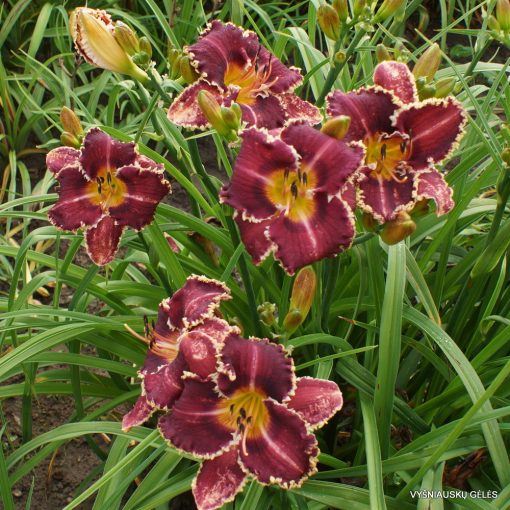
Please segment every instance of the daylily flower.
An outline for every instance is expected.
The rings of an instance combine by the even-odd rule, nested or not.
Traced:
[[[394,220],[399,212],[411,210],[419,200],[435,200],[437,214],[444,214],[453,208],[452,191],[434,165],[446,159],[457,147],[463,135],[466,122],[466,115],[460,103],[452,97],[441,99],[433,98],[419,101],[414,77],[405,64],[393,61],[384,61],[377,66],[374,73],[375,86],[362,88],[348,93],[334,91],[328,98],[328,114],[332,116],[347,115],[351,117],[351,124],[344,140],[348,142],[362,142],[366,148],[366,155],[358,190],[358,205],[381,223]]]
[[[158,318],[154,327],[146,326],[146,331],[149,348],[144,364],[139,373],[142,380],[142,394],[131,411],[125,415],[122,424],[124,430],[143,423],[156,411],[170,409],[183,390],[182,378],[185,371],[193,372],[197,377],[206,377],[215,371],[217,351],[227,335],[238,330],[216,315],[221,301],[230,299],[230,291],[223,283],[200,276],[191,275],[183,287],[159,305]]]
[[[174,447],[204,460],[192,487],[198,510],[213,510],[232,500],[243,487],[249,475],[262,484],[276,484],[286,489],[298,487],[315,472],[319,451],[316,438],[311,431],[324,425],[342,406],[342,395],[336,383],[307,377],[295,379],[293,362],[284,348],[265,339],[252,338],[247,340],[232,332],[224,341],[218,356],[217,371],[206,380],[189,375],[184,380],[184,389],[170,412],[159,419],[159,429],[165,439]]]
[[[336,254],[351,244],[355,232],[352,209],[342,194],[347,191],[363,157],[363,150],[358,147],[352,147],[305,124],[293,124],[282,130],[280,137],[274,137],[264,131],[253,128],[244,131],[242,135],[243,141],[235,166],[231,183],[221,191],[220,200],[237,209],[236,218],[244,244],[257,265],[272,251],[289,274],[293,274],[297,268]]]
[[[68,231],[76,231],[81,228],[85,228],[85,239],[89,255],[96,264],[103,265],[111,262],[116,254],[123,230],[128,226],[139,230],[152,221],[157,204],[170,192],[170,185],[163,177],[163,166],[144,156],[138,154],[134,142],[124,143],[116,140],[97,128],[92,128],[85,136],[80,150],[68,147],[60,147],[49,152],[46,161],[48,169],[54,174],[59,183],[59,198],[48,214],[49,219],[57,228]]]
[[[72,11],[69,20],[69,27],[77,52],[89,63],[98,67],[131,76],[139,81],[144,82],[148,80],[148,75],[134,63],[131,56],[135,51],[128,51],[124,48],[125,32],[128,27],[120,22],[114,23],[107,11],[85,7],[79,7]],[[136,36],[132,33],[133,45],[139,45]],[[121,28],[121,36],[116,36],[116,27]]]
[[[245,30],[230,23],[225,23],[215,20],[202,33],[198,41],[185,49],[190,58],[191,63],[200,74],[200,79],[185,89],[175,100],[168,112],[169,119],[179,125],[189,128],[206,128],[209,124],[198,103],[197,96],[201,90],[209,92],[219,104],[228,107],[235,101],[241,106],[243,119],[247,124],[270,129],[281,127],[290,120],[302,120],[315,124],[321,121],[320,112],[316,107],[298,97],[293,91],[302,82],[302,77],[298,69],[294,67],[288,68],[261,45],[255,33]]]

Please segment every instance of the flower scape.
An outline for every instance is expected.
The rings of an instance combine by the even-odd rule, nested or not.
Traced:
[[[510,2],[501,0],[468,23],[465,6],[448,9],[449,26],[430,32],[427,3],[396,1],[368,2],[335,0],[299,4],[271,2],[173,2],[171,7],[140,1],[139,14],[77,6],[62,25],[63,10],[49,4],[36,22],[36,37],[27,46],[25,72],[37,63],[33,50],[39,39],[57,46],[60,54],[44,63],[52,69],[32,81],[38,92],[24,94],[23,109],[53,94],[53,98],[34,121],[34,134],[45,137],[35,149],[16,151],[12,140],[20,120],[11,110],[20,93],[8,93],[2,60],[0,94],[0,157],[5,144],[9,157],[0,197],[8,241],[0,245],[0,267],[10,256],[17,259],[7,273],[15,286],[0,297],[0,348],[0,380],[23,374],[26,383],[6,386],[5,396],[22,396],[22,452],[0,457],[0,486],[17,483],[29,471],[21,459],[42,459],[69,439],[72,425],[100,457],[105,473],[72,496],[66,510],[73,510],[95,493],[94,508],[158,509],[187,491],[193,509],[221,509],[415,508],[410,494],[434,485],[468,491],[489,483],[504,491],[510,480],[502,404],[509,400],[500,386],[510,373],[506,347],[508,222],[502,225],[510,195],[510,128],[505,124],[497,135],[491,130],[507,111],[506,64],[479,62],[490,43],[508,44]],[[28,417],[34,394],[54,391],[73,398],[76,407],[68,423],[32,441]],[[460,11],[469,37],[480,18],[493,37],[466,64],[452,65],[459,50],[444,47],[448,30],[462,31],[449,10]],[[23,158],[44,152],[47,172],[38,187],[29,188]],[[25,222],[29,218],[50,223],[28,234]],[[58,11],[59,24],[41,35]],[[63,289],[76,293],[62,307]],[[60,127],[60,144],[48,132]],[[404,39],[410,28],[417,34],[413,42]],[[487,121],[478,118],[493,107]],[[472,78],[483,71],[486,81]]]

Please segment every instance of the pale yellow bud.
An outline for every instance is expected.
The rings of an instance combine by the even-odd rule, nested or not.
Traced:
[[[327,4],[322,4],[319,8],[317,12],[317,16],[319,25],[321,29],[327,37],[333,40],[337,40],[340,34],[340,28],[341,24],[339,16],[336,10],[331,6]]]
[[[381,236],[382,239],[386,244],[391,245],[396,244],[412,234],[416,229],[416,225],[408,213],[403,211],[397,214],[397,218],[385,224]]]
[[[321,132],[336,139],[341,140],[345,137],[349,129],[351,120],[349,116],[345,115],[342,115],[332,118],[325,122],[321,129]]]
[[[424,52],[422,54],[416,63],[413,69],[413,75],[417,78],[424,77],[428,83],[433,79],[439,67],[441,60],[441,51],[438,44],[434,43]]]

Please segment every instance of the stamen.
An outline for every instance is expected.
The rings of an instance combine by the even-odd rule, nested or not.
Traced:
[[[148,338],[141,335],[134,331],[129,325],[125,324],[124,325],[124,326],[128,332],[130,332],[133,337],[134,335],[134,337],[148,345],[150,344],[150,340]]]
[[[305,186],[307,186],[307,174],[305,171],[303,174],[303,179],[302,181]]]
[[[411,141],[413,135],[412,128],[409,128],[408,133],[409,141]]]
[[[239,412],[240,416],[243,420],[246,418],[246,412],[244,408],[242,407]]]
[[[284,181],[287,180],[287,179],[289,175],[290,171],[287,167],[284,171]]]
[[[302,179],[302,173],[300,169],[299,168],[297,172],[298,176],[298,179],[301,183]]]
[[[98,194],[101,194],[102,191],[101,182],[100,178],[96,178]]]
[[[144,330],[147,337],[151,336],[150,335],[150,328],[148,319],[147,315],[144,315],[143,319],[144,321]]]
[[[291,185],[291,193],[293,198],[296,199],[298,194],[298,190],[297,183],[295,180]]]
[[[229,408],[230,414],[232,415],[234,411],[235,406],[233,405],[235,404],[231,404]]]
[[[109,186],[111,186],[112,180],[111,174],[109,171],[107,174],[107,181]]]
[[[386,158],[386,154],[387,146],[386,144],[382,144],[380,151],[381,156],[381,160],[384,160]]]
[[[407,145],[406,141],[404,141],[400,143],[400,150],[402,154],[405,152]]]

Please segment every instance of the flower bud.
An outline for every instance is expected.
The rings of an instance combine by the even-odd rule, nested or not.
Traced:
[[[345,52],[345,51],[340,50],[335,53],[333,58],[335,63],[337,64],[341,64],[346,61],[347,56]]]
[[[376,14],[375,20],[378,22],[384,21],[396,13],[398,9],[403,6],[406,0],[384,0],[384,1],[378,10]]]
[[[360,16],[364,10],[366,5],[366,0],[354,0],[353,7],[353,16],[356,18]]]
[[[496,9],[496,17],[500,27],[504,32],[510,31],[510,0],[497,0]]]
[[[261,321],[268,326],[272,326],[274,324],[276,316],[276,304],[268,302],[264,302],[256,308]]]
[[[439,98],[443,98],[451,94],[453,91],[457,82],[456,77],[446,77],[437,81],[435,85],[436,90],[435,97]]]
[[[226,126],[236,131],[240,128],[240,120],[236,112],[230,107],[221,106],[221,114],[224,122]]]
[[[501,151],[501,157],[504,163],[508,166],[510,166],[510,148],[507,147]]]
[[[412,234],[416,229],[416,225],[407,212],[402,211],[397,215],[396,219],[386,223],[381,234],[381,238],[386,244],[391,245],[396,244]]]
[[[426,32],[429,25],[430,19],[429,13],[427,9],[423,5],[419,5],[419,19],[417,29],[415,30],[421,33],[425,33]]]
[[[190,84],[195,82],[199,77],[199,75],[195,68],[191,65],[190,58],[184,54],[179,60],[179,68],[180,74],[186,83]]]
[[[333,8],[335,9],[338,14],[339,18],[341,21],[345,21],[348,17],[349,13],[348,4],[348,0],[333,0],[332,3]]]
[[[507,144],[510,144],[510,126],[507,124],[502,124],[500,127],[500,132]]]
[[[70,109],[65,106],[61,108],[60,118],[63,129],[70,134],[74,136],[80,140],[83,134],[83,129],[80,121],[74,112]]]
[[[74,135],[66,131],[65,131],[61,134],[60,139],[62,145],[75,148],[78,149],[80,148],[82,143],[81,140]]]
[[[428,83],[433,79],[439,67],[441,59],[441,51],[438,44],[434,43],[420,56],[413,69],[413,75],[417,78],[424,77]]]
[[[114,31],[115,39],[126,53],[131,56],[139,52],[139,42],[138,38],[129,26],[120,21],[115,23]]]
[[[335,9],[331,6],[327,4],[322,4],[319,8],[317,12],[318,22],[321,29],[328,38],[336,41],[340,34],[340,28],[341,24],[340,20],[339,15]]]
[[[149,59],[152,58],[152,47],[150,42],[148,38],[144,36],[142,36],[139,40],[139,52],[143,52],[149,56]]]
[[[69,19],[70,31],[74,41],[77,52],[89,63],[101,68],[128,75],[142,82],[149,80],[147,74],[134,63],[115,37],[114,25],[110,17],[105,11],[83,7],[79,7],[72,12]]]
[[[422,100],[427,99],[433,97],[435,97],[436,91],[437,93],[436,86],[433,84],[427,84],[425,85],[419,89],[419,99]]]
[[[322,127],[320,131],[325,134],[334,138],[341,140],[345,137],[349,129],[351,120],[350,116],[345,115],[341,115],[332,118],[326,121]]]
[[[284,319],[283,326],[288,333],[292,333],[298,326],[304,322],[309,312],[315,296],[316,286],[316,276],[315,272],[311,266],[306,266],[299,271],[294,281],[291,295],[289,312]]]
[[[380,63],[384,61],[388,61],[392,60],[392,58],[387,48],[382,44],[378,44],[376,48],[376,54],[377,62]]]
[[[198,93],[197,100],[198,98],[198,103],[204,115],[213,128],[217,131],[219,135],[224,137],[231,141],[236,139],[237,135],[225,122],[223,118],[223,113],[221,107],[213,94],[206,90],[202,90]]]
[[[374,232],[376,230],[377,226],[377,222],[372,214],[365,212],[362,215],[362,224],[366,231],[370,232]]]
[[[501,27],[498,21],[493,15],[489,15],[487,19],[487,25],[489,28],[490,29],[496,32],[500,32],[501,31]]]

